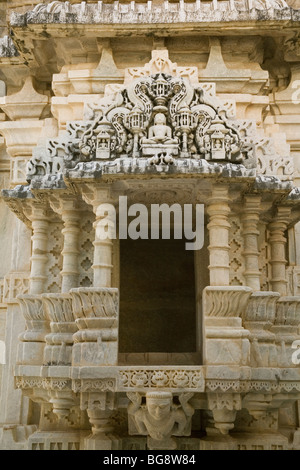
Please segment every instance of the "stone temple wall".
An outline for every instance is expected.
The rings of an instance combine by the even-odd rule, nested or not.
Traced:
[[[300,305],[300,4],[298,0],[127,1],[45,2],[15,1],[0,2],[0,450],[283,450],[300,448],[299,425],[300,375],[299,333]],[[190,208],[193,215],[193,236],[200,246],[187,250],[184,240],[174,236],[179,218]],[[152,212],[163,204],[174,209],[174,219],[169,218],[170,237],[151,239],[150,235],[164,230],[163,220],[153,225]],[[146,214],[141,225],[133,216]]]

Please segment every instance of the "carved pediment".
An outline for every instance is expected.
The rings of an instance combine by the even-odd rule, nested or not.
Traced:
[[[110,88],[105,96],[95,103],[85,103],[85,120],[69,122],[65,130],[56,138],[49,139],[44,146],[35,147],[27,168],[27,179],[54,178],[58,175],[62,176],[66,170],[96,172],[113,172],[152,171],[154,167],[159,171],[168,168],[176,171],[203,172],[203,168],[209,167],[206,171],[220,173],[228,165],[238,172],[243,169],[249,172],[263,175],[280,176],[281,179],[290,179],[293,172],[293,161],[290,155],[277,155],[272,138],[265,137],[257,130],[254,121],[235,120],[226,101],[224,102],[216,96],[213,83],[199,83],[182,75],[174,76],[165,72],[165,62],[173,71],[175,64],[164,61],[159,72],[151,75],[142,75],[122,85],[117,84],[113,93]],[[152,71],[149,67],[144,70],[145,74]]]
[[[200,85],[193,86],[185,78],[159,73],[154,75],[137,79],[115,95],[103,99],[93,107],[90,121],[69,123],[66,134],[60,138],[49,140],[46,153],[42,148],[37,148],[28,166],[28,176],[58,173],[65,168],[74,168],[79,162],[110,161],[121,157],[151,159],[152,163],[161,158],[166,162],[184,158],[203,159],[210,161],[241,163],[254,158],[249,145],[243,146],[237,126],[227,119],[225,109],[208,96]]]

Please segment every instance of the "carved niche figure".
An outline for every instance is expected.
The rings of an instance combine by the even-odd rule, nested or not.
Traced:
[[[191,418],[194,413],[194,409],[188,402],[193,394],[191,393],[183,393],[179,395],[179,403],[175,404],[172,393],[163,391],[150,391],[146,393],[146,404],[142,403],[143,396],[139,393],[128,393],[128,396],[132,402],[128,407],[129,425],[129,434],[134,434],[147,435],[147,445],[149,449],[176,449],[176,442],[170,436],[185,436],[190,435],[191,427]]]
[[[82,121],[74,121],[67,125],[66,133],[48,141],[46,148],[37,148],[28,166],[28,180],[35,176],[63,173],[65,169],[74,169],[78,163],[100,160],[107,161],[117,159],[158,157],[165,154],[169,158],[200,159],[223,162],[242,163],[249,158],[248,152],[240,138],[237,121],[230,121],[221,105],[214,102],[206,95],[200,85],[194,86],[183,78],[161,73],[147,77],[142,77],[132,82],[115,96],[105,97],[89,108],[89,119]]]
[[[154,119],[154,125],[149,128],[148,138],[142,139],[142,143],[154,144],[158,143],[166,144],[164,143],[178,144],[178,138],[172,138],[172,131],[171,127],[166,124],[166,118],[164,114],[158,112]]]
[[[166,151],[174,155],[178,155],[179,141],[178,137],[172,138],[172,128],[167,125],[166,116],[162,113],[157,113],[154,118],[154,123],[149,129],[148,133],[148,137],[144,137],[140,140],[143,155],[153,155],[153,151],[154,147],[158,153]]]

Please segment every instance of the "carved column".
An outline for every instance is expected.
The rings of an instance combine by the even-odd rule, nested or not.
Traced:
[[[68,292],[72,288],[78,286],[79,273],[78,262],[79,249],[78,248],[78,239],[80,231],[79,226],[80,215],[78,211],[66,209],[62,214],[62,218],[64,223],[64,228],[62,231],[64,238],[64,245],[62,253],[63,257],[63,268],[61,272],[62,280],[62,292]]]
[[[70,289],[78,287],[79,277],[79,268],[78,264],[79,250],[78,243],[79,245],[80,225],[80,212],[78,206],[77,198],[65,196],[59,199],[53,199],[51,203],[53,210],[60,214],[64,223],[64,227],[62,231],[64,238],[64,242],[62,254],[63,256],[63,264],[61,273],[62,279],[62,292],[69,292]]]
[[[255,291],[260,291],[259,253],[258,246],[258,240],[259,232],[258,227],[261,197],[256,195],[246,195],[245,197],[243,209],[243,215],[242,219],[243,223],[244,250],[243,254],[245,259],[245,268],[244,275],[247,286],[251,287]]]
[[[286,264],[287,264],[285,251],[286,243],[285,231],[287,229],[291,208],[287,207],[278,207],[276,215],[273,220],[268,226],[270,233],[269,241],[271,249],[271,257],[270,261],[271,267],[271,280],[272,290],[279,293],[283,296],[287,294]]]
[[[212,194],[208,201],[208,206],[207,210],[209,217],[209,222],[208,226],[209,234],[209,245],[210,261],[209,265],[210,277],[210,285],[215,286],[224,286],[229,285],[229,231],[230,225],[228,218],[230,212],[228,190],[228,186],[224,185],[215,185],[212,190]]]
[[[96,217],[94,225],[95,229],[94,252],[94,262],[92,267],[94,272],[94,287],[110,287],[111,283],[113,263],[112,262],[112,256],[113,242],[111,238],[101,239],[99,236],[99,226],[104,217],[108,220],[110,216],[109,212],[104,214],[101,206],[102,204],[111,203],[110,194],[110,188],[94,187],[82,192],[85,201],[89,204],[93,206],[93,211]],[[111,220],[111,224],[114,224],[114,220]]]
[[[39,294],[45,292],[45,283],[47,279],[46,265],[48,257],[47,256],[48,242],[49,226],[49,222],[47,219],[47,206],[41,203],[32,203],[32,209],[29,217],[32,223],[32,245],[31,266],[29,290],[30,294]]]
[[[84,450],[118,450],[119,446],[119,438],[114,433],[114,425],[112,421],[112,416],[117,409],[117,397],[115,393],[111,391],[99,391],[93,392],[86,387],[87,392],[81,392],[80,397],[80,408],[87,411],[88,418],[92,428],[92,433],[84,441]]]

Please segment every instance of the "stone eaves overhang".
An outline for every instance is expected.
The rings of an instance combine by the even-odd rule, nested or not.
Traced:
[[[155,168],[141,172],[127,173],[120,171],[112,172],[105,168],[96,172],[79,165],[74,169],[54,176],[38,177],[33,178],[28,186],[21,185],[11,189],[2,190],[2,198],[10,208],[28,227],[32,226],[26,215],[27,204],[32,200],[41,201],[49,200],[53,196],[57,197],[64,196],[78,196],[85,185],[104,186],[109,185],[113,191],[118,191],[121,183],[128,187],[142,181],[146,192],[148,185],[154,185],[158,191],[167,190],[167,183],[171,185],[181,180],[181,187],[190,186],[197,190],[199,194],[207,194],[216,184],[228,185],[230,191],[232,204],[239,207],[245,194],[261,194],[261,220],[266,223],[271,222],[278,206],[290,207],[289,227],[295,225],[300,219],[300,189],[293,186],[292,181],[282,181],[276,176],[255,176],[245,169],[248,174],[243,176],[228,172],[228,167],[233,165],[228,164],[223,171],[202,172],[197,174],[193,172],[186,174],[175,171],[171,173],[159,171]]]
[[[163,29],[163,35],[178,33],[213,34],[243,31],[247,30],[247,34],[269,34],[273,31],[279,32],[299,26],[300,22],[300,10],[275,6],[275,8],[255,8],[250,2],[240,1],[202,3],[198,0],[194,3],[170,3],[166,1],[159,5],[153,5],[151,1],[143,3],[121,3],[117,1],[108,4],[101,2],[90,4],[84,2],[73,4],[66,2],[54,2],[48,5],[44,4],[37,5],[34,9],[23,13],[11,12],[9,25],[15,38],[21,39],[27,36],[36,37],[42,36],[46,37],[93,35],[97,29],[97,36],[117,36],[156,33],[158,29]]]

